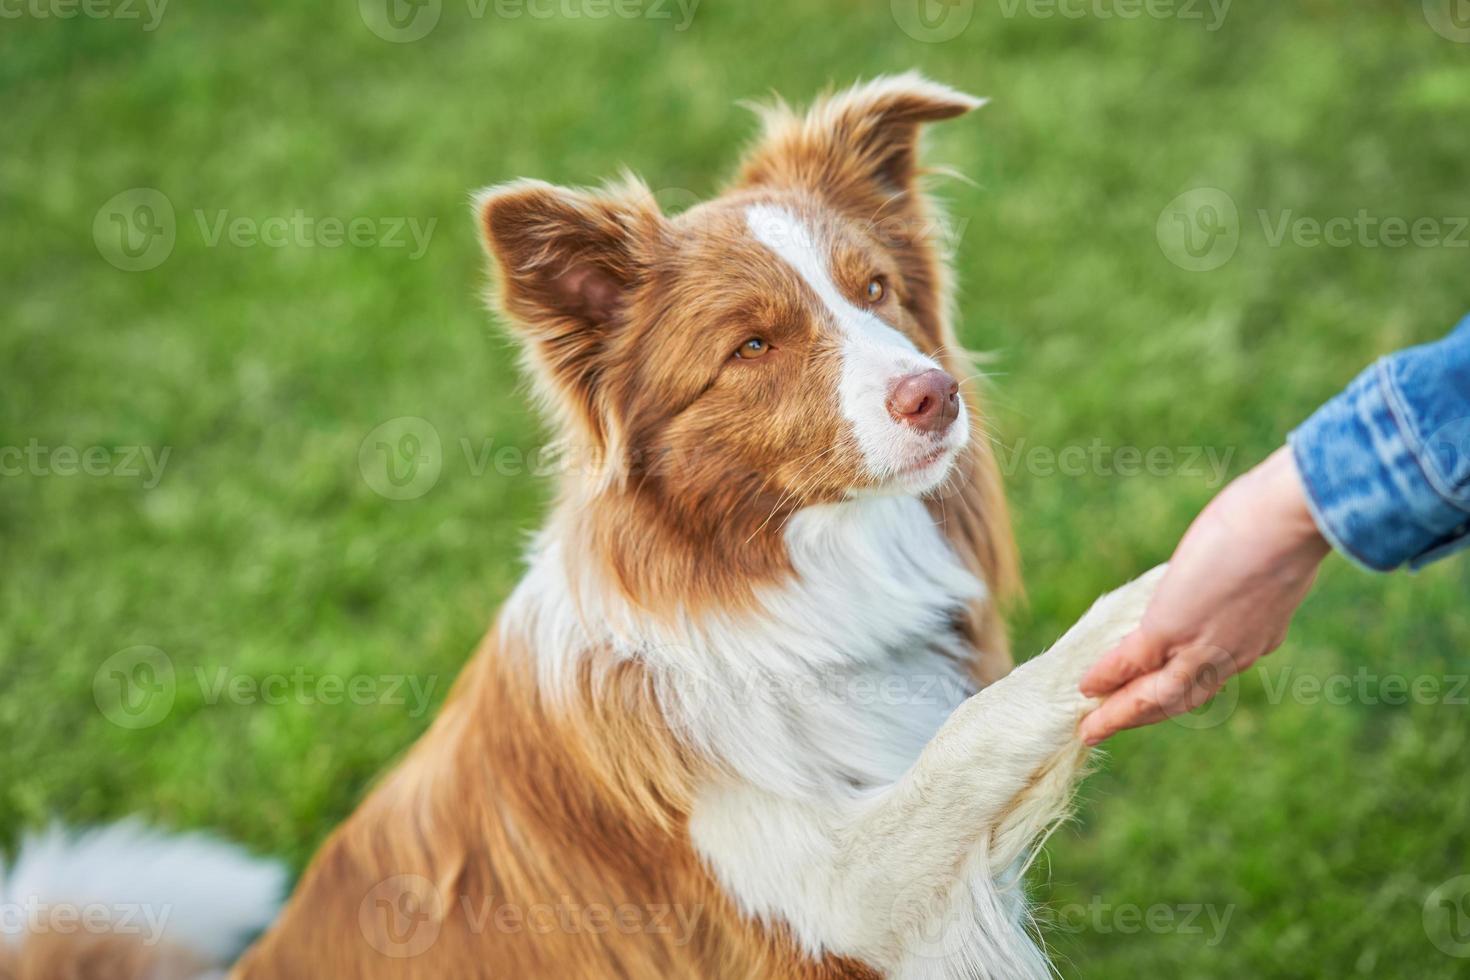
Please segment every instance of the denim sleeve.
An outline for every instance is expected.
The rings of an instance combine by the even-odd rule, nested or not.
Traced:
[[[1445,339],[1384,357],[1357,377],[1345,391],[1323,406],[1288,437],[1306,488],[1309,508],[1321,533],[1340,552],[1369,569],[1386,572],[1407,563],[1414,569],[1470,545],[1470,321],[1469,317]]]

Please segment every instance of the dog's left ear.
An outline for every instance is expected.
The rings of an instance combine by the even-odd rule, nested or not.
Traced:
[[[817,101],[805,114],[798,114],[782,102],[753,106],[763,121],[763,131],[740,170],[736,185],[809,189],[862,220],[881,220],[884,211],[904,205],[920,174],[916,152],[921,124],[955,117],[983,105],[984,101],[912,73],[882,77]]]

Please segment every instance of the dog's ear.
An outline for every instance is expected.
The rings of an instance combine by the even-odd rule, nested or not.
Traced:
[[[924,172],[918,160],[918,140],[923,123],[955,117],[981,105],[983,101],[912,73],[880,78],[818,100],[807,112],[798,114],[783,103],[756,108],[763,120],[763,132],[745,158],[735,184],[740,187],[802,192],[816,196],[862,226],[895,256],[905,281],[908,307],[917,320],[929,350],[950,342],[944,322],[950,295],[945,260],[954,234],[949,224],[937,217],[921,185]]]
[[[602,384],[610,336],[625,322],[632,293],[645,273],[663,220],[650,192],[633,178],[595,192],[567,189],[536,181],[519,181],[482,191],[474,200],[484,244],[496,270],[496,299],[523,343],[534,379],[567,439],[583,439],[581,447],[606,455],[617,443],[616,424],[609,411],[609,395]]]
[[[753,106],[763,122],[763,132],[741,167],[737,185],[808,189],[864,219],[876,220],[884,209],[913,191],[920,173],[917,158],[918,133],[923,123],[955,117],[983,105],[983,101],[912,73],[882,77],[817,101],[805,114],[798,113],[782,102]]]

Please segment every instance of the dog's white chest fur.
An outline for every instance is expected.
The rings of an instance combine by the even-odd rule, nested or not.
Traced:
[[[648,666],[670,719],[690,742],[743,779],[785,796],[804,797],[884,784],[900,776],[971,687],[965,666],[970,653],[953,637],[953,616],[984,595],[984,587],[961,563],[919,499],[876,496],[805,509],[792,518],[785,534],[796,576],[790,581],[758,592],[758,614],[680,617],[675,625],[651,620],[621,600],[554,538],[539,541],[528,574],[508,603],[504,624],[530,636],[544,688],[565,690],[588,649],[616,659],[637,658]]]
[[[966,672],[969,653],[954,637],[953,620],[966,604],[983,596],[983,586],[963,567],[921,503],[913,498],[873,498],[808,509],[795,516],[785,534],[796,573],[794,581],[761,594],[762,616],[717,625],[684,663],[666,665],[671,704],[692,696],[691,710],[679,713],[693,742],[731,767],[742,780],[786,798],[818,797],[888,784],[906,770],[955,706],[973,690]]]

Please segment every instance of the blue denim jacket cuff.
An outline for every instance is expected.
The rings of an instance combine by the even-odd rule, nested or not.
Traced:
[[[1470,544],[1470,515],[1440,493],[1423,469],[1422,449],[1398,416],[1389,363],[1386,359],[1365,370],[1346,390],[1317,411],[1288,437],[1307,492],[1309,509],[1320,531],[1336,550],[1368,569],[1387,572],[1409,562],[1415,567]]]

